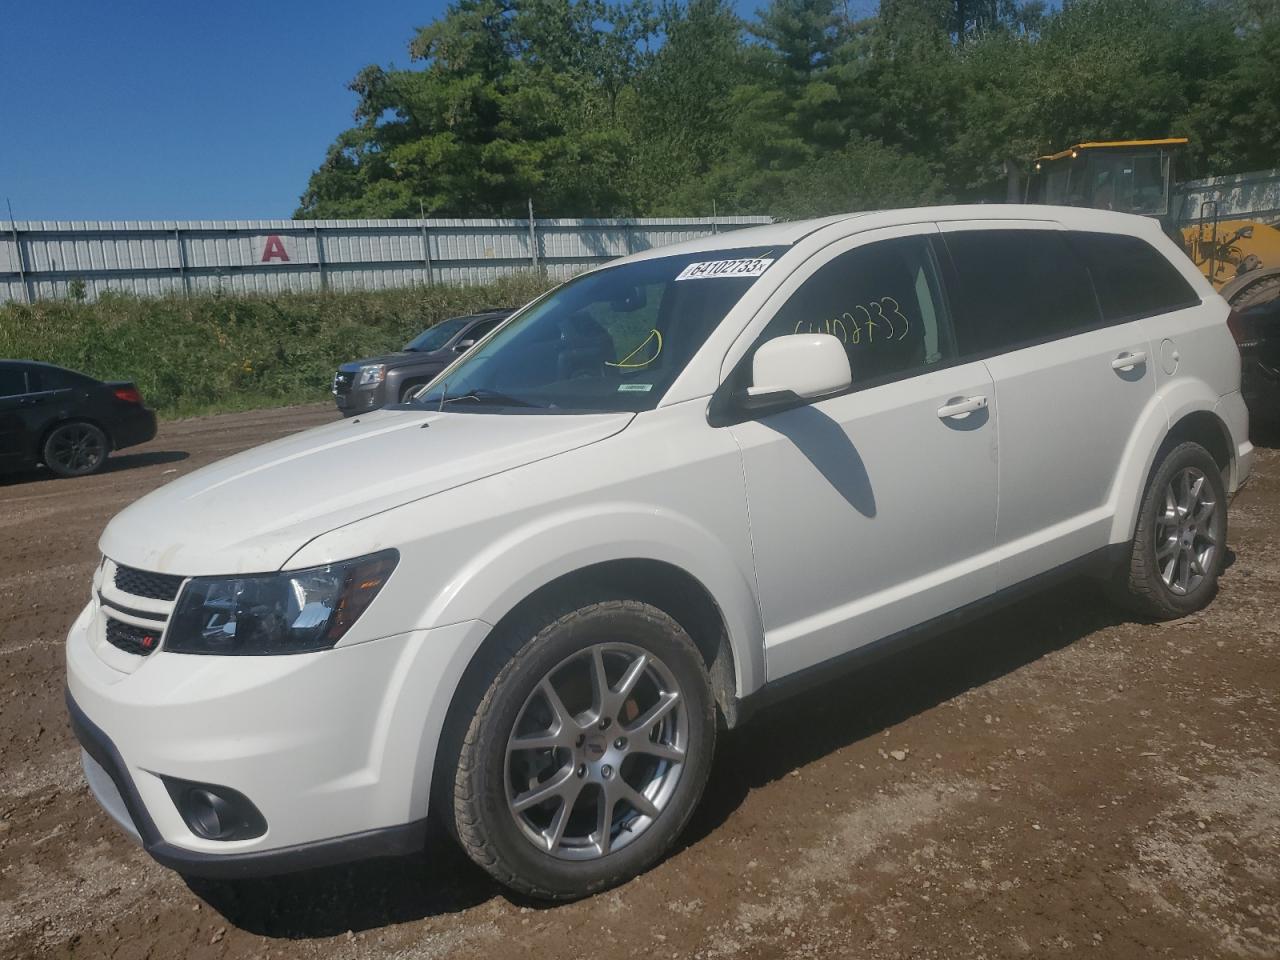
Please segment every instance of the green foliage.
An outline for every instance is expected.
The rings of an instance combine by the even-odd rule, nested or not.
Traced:
[[[0,355],[49,362],[107,380],[134,380],[148,403],[164,417],[324,400],[336,367],[343,362],[397,349],[423,329],[443,319],[488,307],[519,306],[549,287],[547,279],[530,273],[487,286],[411,288],[384,291],[237,297],[217,295],[158,299],[106,294],[93,303],[41,299],[33,304],[0,303]]]
[[[1275,0],[1079,0],[1050,6],[1043,0],[883,0],[875,16],[859,19],[834,0],[772,0],[745,22],[726,0],[568,0],[455,0],[442,17],[418,31],[410,43],[411,69],[366,68],[350,84],[360,98],[355,126],[340,135],[303,194],[299,217],[524,215],[529,197],[543,216],[762,213],[783,215],[936,201],[1002,199],[1007,166],[1082,140],[1190,135],[1193,139],[1184,174],[1222,173],[1280,165],[1280,4]]]

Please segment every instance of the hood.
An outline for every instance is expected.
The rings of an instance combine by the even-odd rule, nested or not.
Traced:
[[[100,540],[101,551],[116,562],[150,571],[183,575],[264,572],[279,569],[303,544],[330,530],[404,504],[608,438],[622,430],[634,416],[629,413],[574,415],[455,413],[391,409],[305,431],[244,452],[184,476],[138,500],[110,521]]]

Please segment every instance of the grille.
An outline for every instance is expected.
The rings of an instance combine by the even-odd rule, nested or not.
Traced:
[[[174,601],[185,578],[180,576],[151,573],[124,566],[117,566],[114,579],[116,588],[122,592],[130,595],[159,600]]]
[[[354,373],[339,371],[334,378],[331,391],[335,394],[344,394],[350,392],[354,377]]]
[[[152,652],[159,643],[162,628],[153,628],[139,627],[106,617],[106,639],[110,644],[130,654],[145,656]]]

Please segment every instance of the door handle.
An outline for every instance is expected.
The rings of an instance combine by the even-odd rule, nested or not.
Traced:
[[[953,399],[938,409],[937,414],[940,419],[957,418],[962,417],[986,407],[989,399],[984,395],[972,397]]]
[[[1139,365],[1146,364],[1147,356],[1144,351],[1123,352],[1110,363],[1113,370],[1122,371],[1128,371]]]

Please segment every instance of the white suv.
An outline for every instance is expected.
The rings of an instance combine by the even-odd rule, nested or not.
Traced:
[[[718,727],[739,726],[754,707],[1071,570],[1099,573],[1144,617],[1180,617],[1212,599],[1226,549],[1227,502],[1253,461],[1226,304],[1152,220],[1073,208],[1003,206],[899,210],[750,229],[633,255],[571,280],[516,314],[409,403],[288,437],[193,473],[139,500],[108,525],[90,601],[68,635],[68,701],[89,782],[102,805],[162,863],[191,874],[263,874],[422,847],[427,817],[440,819],[482,868],[512,888],[545,898],[575,898],[623,881],[656,862],[685,826],[707,779]]]

